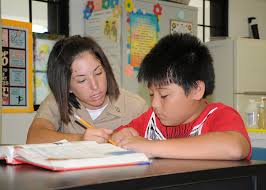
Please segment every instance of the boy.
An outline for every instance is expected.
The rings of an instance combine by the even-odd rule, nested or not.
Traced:
[[[213,93],[214,85],[214,71],[212,63],[212,58],[207,47],[200,42],[196,37],[188,34],[173,34],[162,38],[150,52],[145,57],[140,67],[138,78],[139,82],[144,81],[148,86],[151,99],[151,108],[146,112],[132,121],[127,125],[119,127],[112,136],[112,139],[117,142],[118,146],[139,152],[143,152],[152,157],[184,159],[204,159],[231,160],[250,159],[251,153],[250,141],[242,119],[238,113],[232,108],[220,103],[208,103],[205,97]]]

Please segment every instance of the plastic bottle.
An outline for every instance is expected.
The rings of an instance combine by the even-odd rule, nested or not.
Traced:
[[[263,129],[265,129],[266,127],[265,118],[266,120],[265,115],[265,105],[262,97],[260,104],[259,102],[258,107],[258,128]]]
[[[257,123],[258,119],[257,105],[256,101],[253,99],[249,99],[249,103],[246,110],[245,114],[246,116],[246,123],[248,128],[258,128],[258,127]]]

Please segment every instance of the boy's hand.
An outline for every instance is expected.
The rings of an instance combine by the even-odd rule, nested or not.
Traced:
[[[109,129],[101,128],[95,129],[97,128],[88,128],[83,135],[83,139],[81,140],[85,140],[96,141],[98,143],[107,143],[110,138],[112,133],[113,133],[113,130]]]
[[[126,128],[122,129],[120,131],[116,132],[112,135],[112,140],[113,140],[117,143],[118,143],[122,140],[127,137],[135,136],[139,136],[138,132],[135,129],[131,128]]]
[[[147,139],[140,136],[129,136],[131,137],[126,137],[122,139],[118,144],[117,142],[117,146],[130,150],[134,150],[133,151],[145,153],[149,158],[153,157],[153,155],[151,153],[154,146],[152,146],[153,141]]]

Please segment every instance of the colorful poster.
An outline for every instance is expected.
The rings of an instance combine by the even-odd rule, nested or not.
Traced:
[[[34,39],[34,70],[37,71],[45,71],[47,70],[47,66],[49,55],[54,45],[61,37],[58,36],[58,37],[54,39],[50,39],[49,40],[48,35],[42,34],[44,35],[38,34],[34,34],[35,38]]]
[[[170,32],[171,34],[176,33],[188,33],[193,34],[192,27],[192,23],[190,22],[185,22],[171,19],[170,22]]]
[[[32,84],[33,80],[32,73],[32,38],[31,23],[21,22],[2,19],[2,42],[3,46],[2,51],[2,107],[3,112],[32,112],[33,110]]]
[[[116,78],[118,83],[120,83],[121,67],[120,69],[121,59],[121,55],[120,57],[121,49],[120,41],[121,35],[120,37],[121,29],[121,10],[120,6],[116,5],[118,6],[114,6],[114,8],[110,7],[107,9],[103,9],[95,11],[92,12],[91,16],[87,19],[85,21],[85,35],[90,36],[97,41],[97,43],[101,46],[109,61],[113,70],[115,77]]]
[[[34,33],[34,105],[39,105],[49,93],[50,91],[49,86],[47,81],[47,77],[46,73],[47,69],[48,59],[53,47],[57,41],[64,38],[64,36],[62,35],[48,34],[44,34]]]
[[[4,47],[8,47],[8,29],[4,29],[3,27],[2,32],[2,46]]]
[[[9,86],[9,69],[6,67],[2,67],[2,86]]]
[[[12,48],[16,48],[25,49],[26,45],[26,32],[21,30],[14,30],[10,29],[9,32],[9,47]]]
[[[25,106],[26,104],[26,97],[25,88],[11,87],[10,90],[10,105],[19,106]]]
[[[10,79],[10,86],[19,86],[24,87],[26,86],[25,81],[26,83],[26,73],[25,69],[19,69],[11,68],[9,69]]]
[[[153,14],[142,14],[138,12],[136,13],[131,13],[130,18],[130,35],[131,45],[130,54],[131,56],[130,63],[134,68],[135,70],[139,68],[141,62],[144,57],[156,43],[158,39],[158,23],[157,16]]]
[[[26,62],[26,57],[25,59],[26,54],[25,50],[22,50],[10,49],[9,53],[10,63],[10,67],[12,67],[25,68]]]
[[[6,106],[10,105],[9,101],[10,103],[9,98],[10,98],[9,95],[9,88],[5,86],[2,86],[2,106]]]
[[[46,72],[40,72],[36,71],[35,74],[34,87],[35,85],[34,92],[34,103],[35,105],[39,105],[49,93],[50,91],[47,79],[47,75]]]
[[[2,105],[9,105],[9,70],[8,68],[3,66],[2,69]]]

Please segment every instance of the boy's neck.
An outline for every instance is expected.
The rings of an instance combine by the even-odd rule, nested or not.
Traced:
[[[207,106],[208,104],[209,103],[205,100],[207,99],[201,99],[197,104],[196,106],[195,104],[195,108],[193,116],[190,118],[188,122],[185,123],[189,123],[195,120],[203,111]]]

